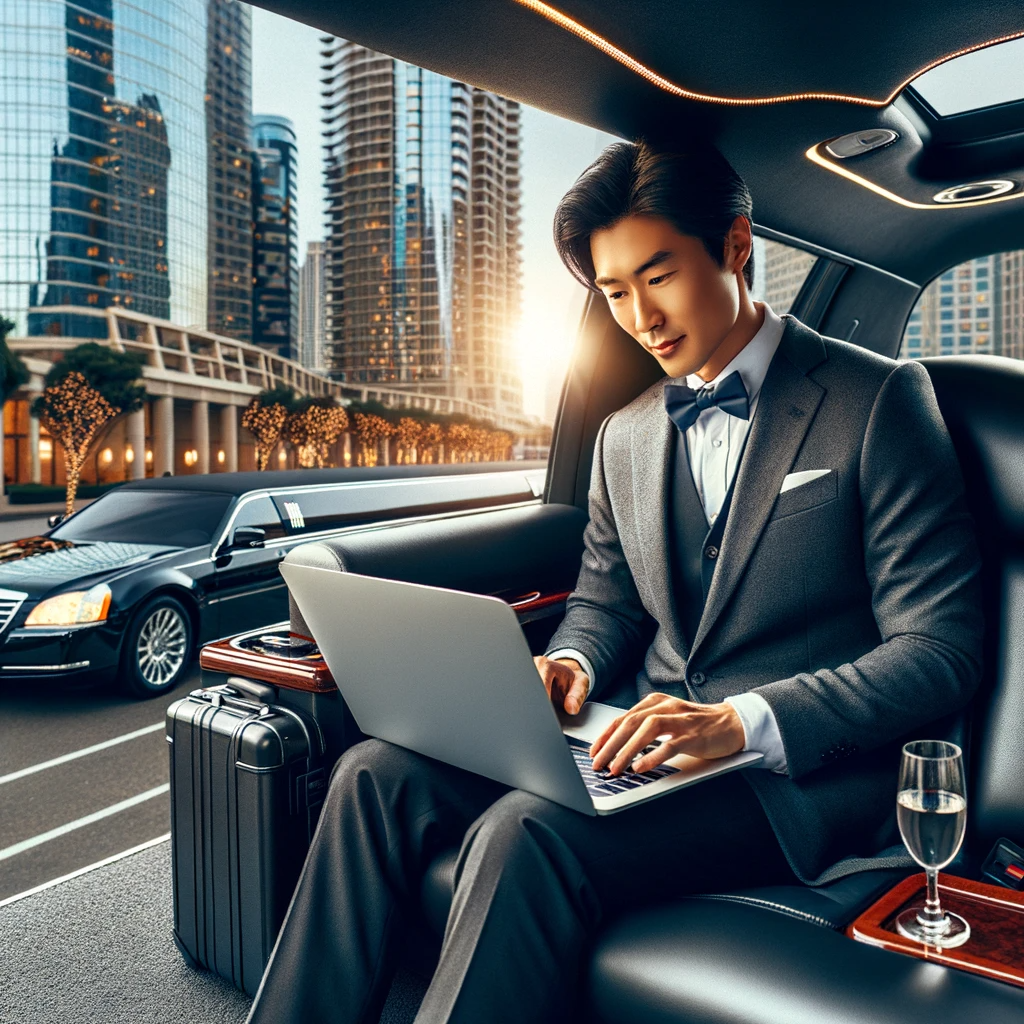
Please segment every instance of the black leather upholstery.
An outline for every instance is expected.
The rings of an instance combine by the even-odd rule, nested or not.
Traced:
[[[1021,1021],[1024,1010],[1024,990],[853,942],[840,933],[747,906],[692,899],[671,907],[632,915],[603,931],[597,941],[588,976],[589,1013],[583,1018],[609,1024],[641,1021],[645,1024],[933,1024],[939,1021],[1002,1024]]]
[[[1020,725],[1024,712],[1024,363],[994,356],[926,358],[940,407],[960,457],[971,511],[975,518],[985,566],[986,662],[983,687],[974,704],[971,770],[972,795],[968,817],[969,842],[981,857],[1001,834],[1024,842],[1024,787],[1021,783],[1021,767],[1024,763],[1024,731]]]

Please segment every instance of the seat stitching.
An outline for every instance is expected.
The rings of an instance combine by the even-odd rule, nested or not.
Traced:
[[[686,898],[695,899],[713,899],[765,907],[800,920],[805,920],[834,930],[837,926],[823,917],[762,898],[725,894],[690,894]]]

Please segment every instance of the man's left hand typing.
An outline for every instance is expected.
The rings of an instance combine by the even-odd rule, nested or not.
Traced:
[[[706,759],[724,757],[742,750],[745,742],[743,724],[736,710],[728,703],[705,705],[677,698],[655,691],[611,722],[590,749],[594,770],[607,767],[614,775],[626,770],[637,772],[649,770],[680,753]],[[660,736],[664,739],[655,749],[638,757],[645,747],[655,742]]]

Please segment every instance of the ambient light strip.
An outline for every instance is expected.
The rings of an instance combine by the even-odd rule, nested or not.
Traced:
[[[825,158],[819,151],[824,142],[809,148],[805,153],[805,157],[817,165],[851,181],[860,186],[892,202],[909,209],[924,210],[939,210],[948,211],[965,208],[971,208],[1024,198],[1024,191],[958,203],[934,204],[921,203],[906,199],[849,170]]]
[[[837,101],[869,107],[880,108],[889,105],[908,84],[919,76],[945,62],[978,50],[1023,37],[1023,30],[960,49],[936,59],[914,73],[899,84],[890,95],[881,100],[824,92],[808,92],[756,98],[732,98],[703,93],[685,88],[661,76],[603,37],[542,0],[513,0],[518,4],[530,10],[594,47],[662,90],[679,97],[714,104],[734,106],[762,106],[809,100]]]

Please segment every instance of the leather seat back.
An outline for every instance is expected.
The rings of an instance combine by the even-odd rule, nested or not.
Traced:
[[[938,401],[961,463],[969,505],[976,522],[983,561],[984,608],[986,623],[983,682],[973,704],[969,774],[968,836],[976,854],[983,854],[1000,835],[1024,844],[1024,728],[1020,727],[1024,716],[1024,362],[1000,357],[966,356],[922,359],[932,379]]]

